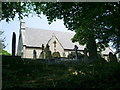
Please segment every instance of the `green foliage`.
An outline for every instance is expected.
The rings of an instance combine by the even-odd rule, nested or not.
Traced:
[[[0,49],[0,55],[9,55],[7,56],[12,55],[6,51],[2,49],[1,51]]]
[[[47,16],[48,22],[50,23],[56,20],[57,19],[63,19],[64,23],[64,25],[69,29],[67,30],[72,30],[76,32],[76,33],[72,40],[74,42],[78,41],[79,43],[84,45],[85,44],[89,41],[90,38],[89,37],[93,36],[94,38],[98,40],[98,44],[101,44],[97,46],[101,47],[100,48],[104,46],[105,47],[107,47],[109,42],[113,42],[113,46],[117,49],[120,49],[120,41],[119,43],[120,35],[117,33],[120,33],[119,26],[119,24],[115,24],[115,22],[119,22],[120,20],[120,18],[114,19],[115,16],[120,17],[119,10],[119,3],[85,3],[77,2],[73,3],[67,3],[67,6],[66,3],[45,3],[41,5],[43,6],[41,10],[42,10],[43,14]],[[92,52],[96,52],[96,53],[98,52],[94,51]],[[90,49],[89,51],[91,51]]]
[[[76,56],[75,52],[71,52],[68,56],[68,58],[75,58]],[[82,54],[78,52],[78,57],[79,59],[83,58],[84,54],[83,56]]]
[[[115,55],[110,52],[109,55],[109,62],[118,62],[116,55]]]
[[[75,56],[75,52],[70,52],[72,53],[68,54],[68,58],[75,58],[76,54]]]
[[[34,60],[27,59],[23,59],[16,57],[10,57],[3,56],[3,62],[2,72],[3,76],[2,78],[3,82],[2,83],[3,87],[1,88],[13,88],[17,87],[24,88],[103,88],[107,89],[116,88],[120,88],[119,83],[120,85],[120,76],[119,78],[120,70],[120,63],[108,63],[102,62],[98,60],[100,62],[87,63],[83,63],[70,61],[61,63],[62,64],[56,63],[51,64],[49,63],[43,63],[39,60],[34,61]],[[47,68],[46,66],[47,64]]]
[[[12,20],[10,19],[14,20],[16,14],[17,14],[20,16],[17,18],[21,19],[26,16],[27,16],[32,13],[34,6],[32,3],[28,2],[2,2],[2,16],[1,20],[6,20],[6,22],[8,22]]]
[[[56,58],[60,57],[60,53],[58,52],[53,52],[52,57]]]

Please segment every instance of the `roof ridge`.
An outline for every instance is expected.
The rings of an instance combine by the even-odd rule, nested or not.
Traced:
[[[26,27],[26,28],[38,30],[42,30],[43,32],[43,30],[47,31],[58,32],[67,33],[74,34],[74,32],[61,31],[53,30],[46,29],[38,28]]]

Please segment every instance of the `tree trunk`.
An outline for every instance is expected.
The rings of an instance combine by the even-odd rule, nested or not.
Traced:
[[[16,36],[15,32],[13,32],[12,41],[12,56],[15,56],[16,46]]]
[[[97,48],[96,43],[94,37],[95,36],[90,36],[88,39],[87,47],[89,54],[89,55],[90,60],[94,61],[92,60],[97,60]]]

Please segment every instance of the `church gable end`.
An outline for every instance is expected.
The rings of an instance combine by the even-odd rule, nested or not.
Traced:
[[[51,49],[52,53],[55,52],[59,52],[61,54],[59,55],[63,57],[64,49],[62,45],[55,35],[52,35],[52,37],[48,42],[48,43],[50,47],[50,51]]]

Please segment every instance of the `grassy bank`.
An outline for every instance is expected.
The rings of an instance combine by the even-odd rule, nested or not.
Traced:
[[[44,62],[43,64],[42,60],[38,60],[34,61],[35,60],[22,59],[19,57],[3,57],[3,62],[2,60],[3,65],[2,70],[3,88],[13,88],[17,87],[28,88],[107,88],[105,89],[114,88],[120,88],[120,76],[119,78],[120,72],[120,64],[118,63],[111,63],[99,62],[87,63],[68,61],[70,62],[53,63]]]

